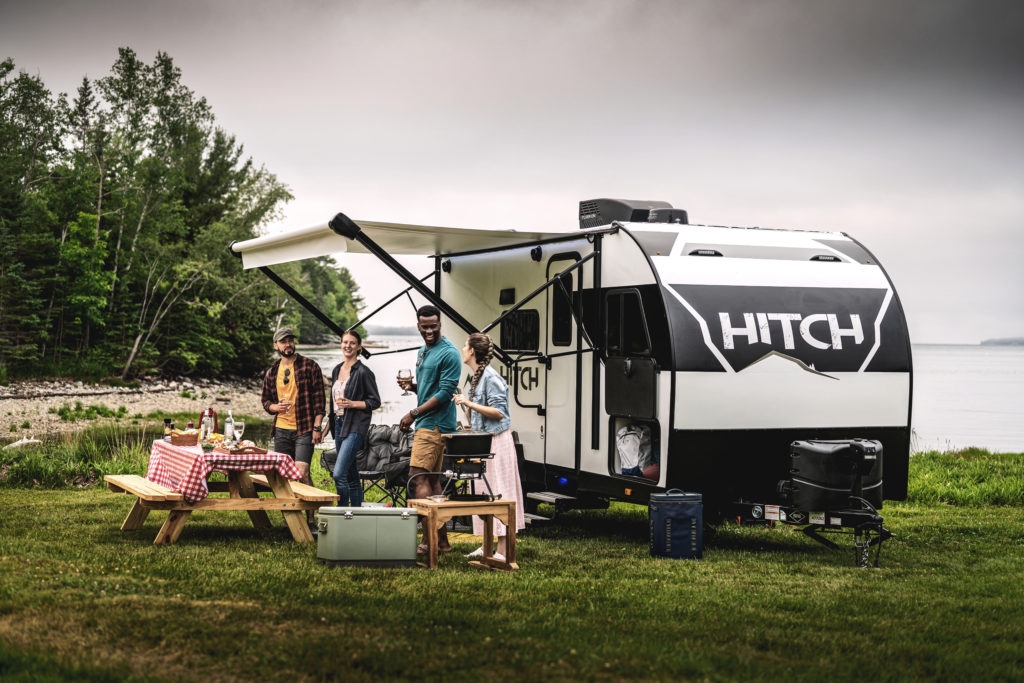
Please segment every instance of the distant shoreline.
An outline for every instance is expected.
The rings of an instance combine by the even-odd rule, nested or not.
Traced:
[[[375,327],[367,329],[367,336],[362,345],[367,348],[386,348],[387,344],[376,340],[377,337],[412,337],[419,338],[419,331],[414,327],[384,326],[386,327]],[[319,344],[296,344],[296,348],[300,350],[335,350],[340,348],[340,341],[335,342]]]
[[[1003,338],[989,339],[981,341],[979,345],[986,346],[1024,346],[1024,337],[1019,337],[1015,338]]]

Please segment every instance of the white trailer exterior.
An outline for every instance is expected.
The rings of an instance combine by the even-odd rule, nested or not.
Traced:
[[[638,203],[623,202],[626,218],[592,228],[562,233],[462,230],[350,220],[341,214],[328,225],[231,245],[248,267],[263,267],[284,261],[344,251],[376,253],[387,265],[401,269],[389,256],[416,253],[434,256],[434,280],[419,290],[443,306],[445,329],[485,330],[499,343],[502,371],[513,391],[512,423],[522,445],[524,487],[573,495],[645,502],[651,492],[674,488],[702,492],[709,512],[737,504],[786,505],[778,484],[788,476],[789,446],[795,440],[867,438],[881,441],[885,449],[884,498],[903,499],[906,495],[912,384],[911,354],[905,319],[893,285],[879,263],[863,246],[844,233],[726,227],[646,220],[667,213],[678,221],[680,212],[637,211]],[[615,432],[630,422],[650,426],[659,465],[653,478],[621,473],[615,447]],[[669,205],[648,202],[648,210]]]

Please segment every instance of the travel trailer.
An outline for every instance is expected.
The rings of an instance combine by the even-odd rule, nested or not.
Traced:
[[[338,252],[374,254],[443,313],[449,338],[455,329],[488,332],[497,342],[496,356],[513,395],[512,422],[522,448],[521,478],[532,499],[567,507],[605,504],[611,499],[645,503],[651,493],[675,488],[702,493],[706,516],[809,524],[810,533],[851,528],[884,531],[875,510],[884,499],[906,498],[912,386],[911,352],[906,322],[894,286],[875,256],[845,233],[691,225],[686,212],[663,202],[600,199],[580,202],[579,229],[556,233],[456,229],[352,220],[340,213],[326,225],[232,244],[246,268],[258,267],[284,286],[270,268],[273,264]],[[433,272],[421,281],[393,257],[419,253],[433,258]],[[819,482],[807,478],[807,457],[824,449]],[[851,471],[859,474],[856,501],[850,503]]]

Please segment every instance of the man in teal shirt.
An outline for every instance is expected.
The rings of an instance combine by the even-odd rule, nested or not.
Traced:
[[[442,492],[438,474],[424,474],[441,472],[446,435],[456,431],[456,408],[451,399],[457,390],[462,368],[461,354],[451,342],[441,335],[440,311],[431,304],[417,309],[417,328],[426,344],[418,351],[416,366],[416,384],[408,378],[397,380],[403,390],[416,389],[418,405],[401,418],[399,426],[402,431],[408,431],[415,422],[415,430],[409,469],[411,489],[408,493],[410,498],[425,498]],[[446,530],[443,526],[438,532],[438,551],[447,552],[451,550]],[[418,548],[419,553],[426,554],[429,550],[425,543]]]

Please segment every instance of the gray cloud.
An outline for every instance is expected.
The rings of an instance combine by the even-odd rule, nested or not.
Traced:
[[[147,60],[159,49],[171,53],[190,85],[210,100],[221,123],[245,142],[247,150],[292,186],[297,198],[288,211],[290,225],[312,224],[341,209],[356,217],[475,227],[572,228],[578,199],[596,196],[631,196],[672,201],[698,222],[844,230],[866,243],[886,265],[901,294],[916,341],[976,341],[985,337],[1024,335],[1024,242],[1019,233],[1024,214],[1024,87],[1024,4],[978,1],[856,2],[778,0],[753,3],[600,0],[588,2],[388,2],[303,3],[193,2],[157,5],[121,2],[7,4],[0,11],[0,45],[5,53],[57,90],[72,90],[84,75],[105,75],[120,45],[130,45]]]

